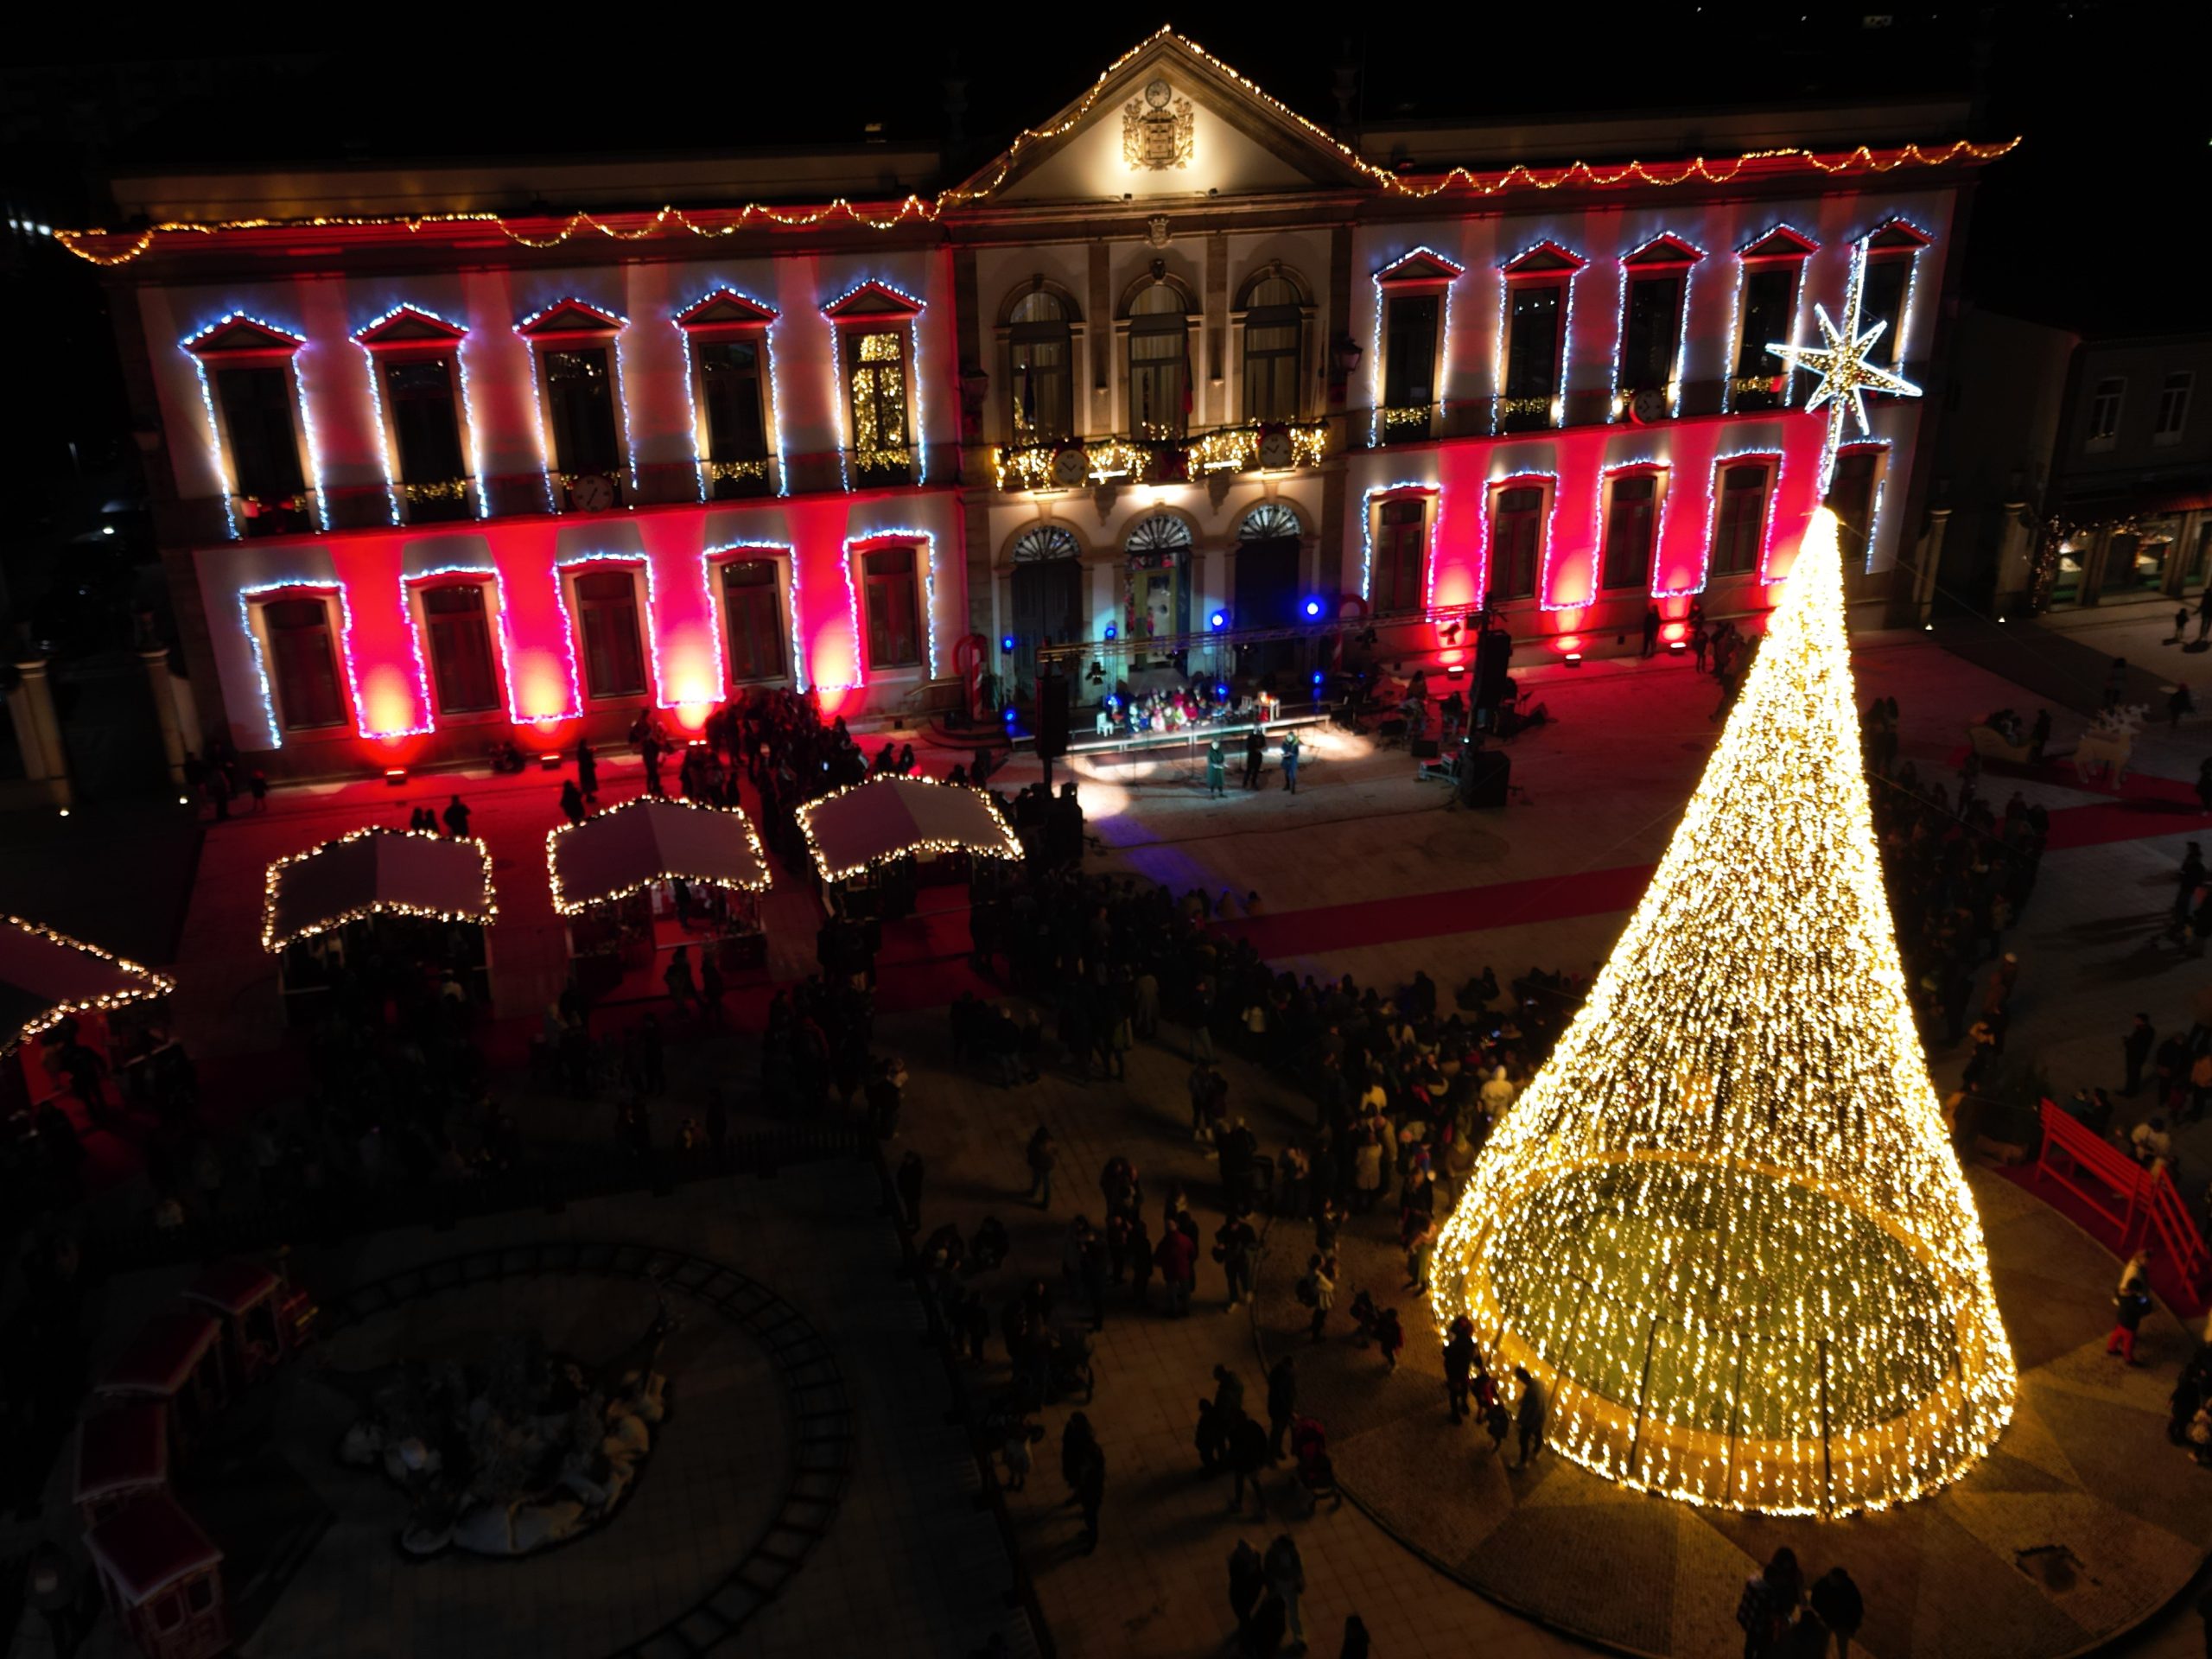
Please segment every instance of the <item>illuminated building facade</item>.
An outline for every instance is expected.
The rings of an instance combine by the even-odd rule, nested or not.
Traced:
[[[818,688],[827,707],[856,717],[919,703],[925,686],[988,671],[1020,687],[1044,643],[1141,641],[1364,615],[1402,657],[1452,656],[1445,630],[1488,596],[1523,644],[1609,643],[1656,598],[1669,614],[1762,611],[1814,499],[1820,425],[1797,414],[1812,378],[1783,373],[1769,341],[1813,342],[1813,304],[1839,305],[1856,262],[1897,371],[1917,381],[1936,347],[1957,199],[2001,146],[1963,143],[1951,105],[1701,118],[1694,143],[1667,117],[1545,127],[1369,131],[1351,148],[1165,30],[969,177],[938,189],[936,153],[888,146],[795,156],[117,180],[118,205],[145,228],[64,234],[65,246],[105,268],[142,426],[158,430],[164,552],[202,722],[292,775],[470,757],[512,734],[528,749],[624,730],[647,702],[690,719],[747,684]],[[1872,436],[1845,449],[1835,489],[1855,599],[1895,598],[1923,408],[1873,398]]]

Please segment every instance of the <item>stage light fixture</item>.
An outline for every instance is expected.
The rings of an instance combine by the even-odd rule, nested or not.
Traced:
[[[1216,631],[1224,630],[1227,625],[1228,617],[1224,611],[1217,609],[1212,612],[1209,618],[1210,626]]]

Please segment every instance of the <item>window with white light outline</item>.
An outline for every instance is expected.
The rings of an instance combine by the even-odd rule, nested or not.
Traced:
[[[550,468],[561,485],[556,500],[572,512],[600,512],[622,505],[628,461],[617,340],[628,319],[574,299],[564,300],[516,325],[532,352]]]
[[[1425,247],[1417,248],[1374,276],[1376,300],[1374,381],[1375,410],[1370,423],[1370,441],[1380,443],[1429,438],[1438,429],[1437,416],[1445,401],[1441,390],[1446,367],[1451,289],[1465,268]]]
[[[418,635],[426,644],[429,689],[438,719],[496,714],[502,711],[504,676],[500,658],[499,587],[494,576],[454,573],[409,582]]]
[[[588,702],[643,698],[651,695],[645,630],[648,626],[642,561],[594,561],[562,569],[571,612],[581,695]]]
[[[1778,455],[1747,454],[1723,458],[1716,463],[1712,539],[1707,565],[1708,579],[1757,575],[1761,568],[1773,492],[1780,459]]]
[[[469,490],[482,485],[469,477],[467,411],[459,377],[459,354],[467,329],[414,307],[404,305],[356,332],[353,337],[367,353],[388,476],[401,521],[410,524],[450,521],[470,516]]]
[[[1563,424],[1566,350],[1573,279],[1586,262],[1554,242],[1537,243],[1506,264],[1500,274],[1504,290],[1503,372],[1497,407],[1497,430],[1515,432]]]
[[[1372,503],[1369,601],[1376,615],[1417,613],[1425,608],[1426,581],[1433,493],[1427,491],[1402,493],[1379,498]]]
[[[340,728],[350,723],[346,683],[341,671],[342,601],[334,588],[302,587],[259,594],[248,601],[251,621],[262,647],[276,724],[282,734]]]
[[[296,360],[305,337],[235,313],[182,342],[202,378],[219,468],[226,482],[234,525],[248,537],[300,533],[314,528],[310,503],[315,467],[310,439],[302,410]]]
[[[1847,569],[1855,563],[1862,569],[1872,556],[1888,457],[1887,446],[1872,444],[1844,447],[1838,451],[1834,470],[1826,500],[1839,519],[1839,545]]]
[[[679,313],[675,322],[684,335],[697,454],[706,499],[724,499],[772,493],[780,486],[772,458],[778,416],[774,409],[771,330],[779,315],[775,310],[731,289],[722,287]]]
[[[1641,422],[1679,412],[1688,304],[1692,270],[1703,252],[1673,235],[1662,235],[1622,259],[1622,305],[1615,372],[1615,418],[1626,415]]]
[[[1535,597],[1543,565],[1545,532],[1548,523],[1554,481],[1546,476],[1523,475],[1502,480],[1490,486],[1488,495],[1490,546],[1488,578],[1491,597],[1501,601]]]
[[[1599,588],[1605,591],[1650,590],[1668,478],[1664,467],[1639,466],[1605,474],[1601,514],[1602,533],[1599,563]]]
[[[710,587],[721,627],[726,687],[732,691],[751,685],[787,681],[791,646],[787,636],[788,602],[785,590],[790,554],[780,546],[758,545],[717,550],[709,553]]]
[[[2154,445],[2164,447],[2178,444],[2186,430],[2194,385],[2194,373],[2189,371],[2169,372],[2164,378],[2152,441]]]
[[[1007,299],[998,327],[1005,353],[1005,427],[1016,444],[1057,443],[1075,435],[1074,401],[1076,338],[1083,319],[1072,295],[1038,274]]]
[[[913,481],[917,473],[918,409],[913,358],[921,302],[885,283],[871,280],[823,308],[836,339],[840,396],[848,454],[845,480],[850,487],[869,487]]]
[[[1806,264],[1818,245],[1788,226],[1778,226],[1738,251],[1739,273],[1737,296],[1735,359],[1728,387],[1727,409],[1739,411],[1787,407],[1789,392],[1789,373],[1767,349],[1771,343],[1794,341]]]
[[[2127,384],[2126,377],[2110,376],[2099,378],[2094,384],[2089,404],[2087,448],[2094,452],[2109,451],[2116,443]]]
[[[922,666],[925,620],[923,611],[924,550],[917,542],[871,542],[855,548],[850,556],[856,562],[864,657],[869,673],[918,669]]]
[[[1906,346],[1905,328],[1909,319],[1918,254],[1933,240],[1916,227],[1901,219],[1885,224],[1863,239],[1861,255],[1860,325],[1862,332],[1879,323],[1886,327],[1872,349],[1872,359],[1878,364],[1896,368],[1904,363]]]

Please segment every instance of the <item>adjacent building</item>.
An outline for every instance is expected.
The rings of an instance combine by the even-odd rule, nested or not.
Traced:
[[[1647,609],[1763,610],[1815,497],[1821,425],[1767,344],[1814,340],[1813,308],[1840,313],[1855,270],[1885,364],[1925,385],[1938,352],[1960,196],[2005,145],[1968,143],[1953,104],[1329,133],[1186,41],[1162,30],[968,178],[944,184],[936,152],[892,146],[636,161],[143,176],[114,181],[118,209],[138,227],[64,237],[119,288],[114,313],[155,470],[164,553],[200,721],[290,775],[470,758],[512,735],[531,748],[626,730],[645,705],[691,721],[746,686],[792,685],[852,717],[952,704],[989,677],[1018,691],[1044,645],[1082,642],[1128,675],[1220,638],[1273,637],[1246,668],[1299,673],[1313,661],[1306,632],[1355,621],[1404,657],[1452,659],[1469,611],[1490,601],[1527,649],[1570,650],[1637,628]],[[1871,434],[1846,444],[1830,497],[1847,524],[1853,598],[1917,614],[1934,585],[1916,574],[1924,402],[1870,398]]]

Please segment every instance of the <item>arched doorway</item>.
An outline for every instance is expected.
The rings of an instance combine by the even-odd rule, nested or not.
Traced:
[[[1187,524],[1172,514],[1156,513],[1137,523],[1125,543],[1127,563],[1122,633],[1128,641],[1166,640],[1190,632],[1190,557],[1193,541]],[[1132,668],[1145,667],[1150,660],[1140,647],[1132,655]]]
[[[1291,627],[1300,622],[1302,528],[1294,511],[1278,501],[1264,501],[1252,508],[1239,524],[1233,595],[1233,625],[1239,629]],[[1294,667],[1300,655],[1300,642],[1294,639],[1262,641],[1238,648],[1240,671],[1263,678]]]
[[[1025,531],[1012,544],[1010,629],[1017,645],[1006,671],[1012,683],[1008,691],[1024,701],[1033,695],[1039,646],[1078,639],[1085,632],[1080,546],[1072,532],[1061,524],[1043,523]]]

